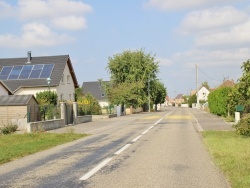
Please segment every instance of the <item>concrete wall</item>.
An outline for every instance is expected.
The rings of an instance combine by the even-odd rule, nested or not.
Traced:
[[[74,124],[78,124],[82,123],[91,122],[92,120],[92,115],[88,115],[84,116],[79,116],[75,118],[74,119]]]
[[[65,126],[64,121],[64,119],[59,119],[61,120],[51,120],[36,122],[32,122],[27,124],[27,132],[31,132],[42,131],[51,130],[63,127]]]

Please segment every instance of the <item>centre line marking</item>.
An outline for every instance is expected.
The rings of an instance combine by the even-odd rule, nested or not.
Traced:
[[[117,155],[121,153],[128,148],[131,144],[126,144],[125,146],[120,149],[116,152],[113,154]]]
[[[139,135],[139,136],[132,140],[131,142],[134,143],[135,142],[143,136],[141,135]]]
[[[159,119],[154,125],[155,126],[156,125],[161,121],[162,121],[163,118]]]
[[[102,168],[108,163],[112,160],[112,158],[108,158],[106,159],[99,164],[94,168],[86,174],[79,179],[82,180],[83,180],[83,181],[88,179],[89,178]]]
[[[142,135],[146,134],[149,130],[148,128],[147,130],[145,130],[142,134]]]

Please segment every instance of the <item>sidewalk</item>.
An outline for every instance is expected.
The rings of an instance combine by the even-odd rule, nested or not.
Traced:
[[[209,130],[219,130],[230,131],[235,130],[229,122],[225,122],[222,117],[217,116],[213,114],[208,113],[204,111],[195,109],[190,109],[190,111],[194,116],[195,117],[202,128],[202,129],[206,131]]]

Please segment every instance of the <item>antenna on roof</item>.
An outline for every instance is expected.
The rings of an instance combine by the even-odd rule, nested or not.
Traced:
[[[31,62],[31,51],[28,51],[27,54],[27,64],[30,64]]]

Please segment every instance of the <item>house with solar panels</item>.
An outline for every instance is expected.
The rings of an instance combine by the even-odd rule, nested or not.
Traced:
[[[32,57],[30,50],[27,54],[27,57],[19,58],[10,58],[0,59],[0,95],[26,95],[33,94],[35,97],[38,92],[49,90],[56,92],[59,100],[64,101],[75,101],[75,90],[78,86],[78,84],[71,61],[69,55],[50,56]],[[50,79],[50,82],[46,81]]]

